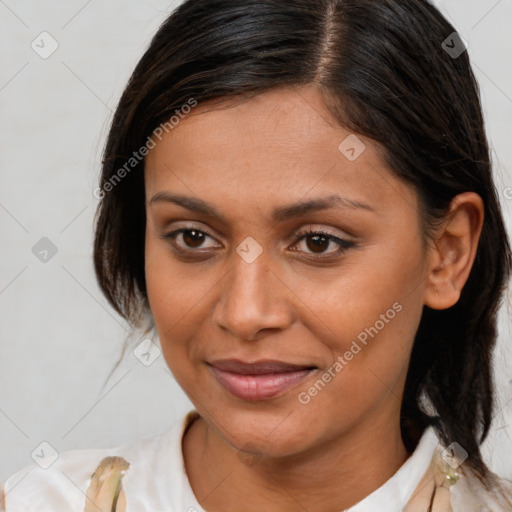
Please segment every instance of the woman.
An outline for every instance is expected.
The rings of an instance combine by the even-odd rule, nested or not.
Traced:
[[[8,480],[6,510],[84,510],[293,511],[507,511],[512,507],[512,484],[489,472],[479,450],[494,417],[491,356],[496,337],[496,314],[510,271],[510,250],[493,182],[478,90],[462,40],[438,11],[426,0],[191,0],[182,4],[163,24],[134,71],[116,111],[105,150],[95,240],[95,264],[100,287],[114,308],[137,328],[156,328],[166,362],[195,408],[170,432],[117,448],[67,452],[47,471],[32,469],[24,481]]]

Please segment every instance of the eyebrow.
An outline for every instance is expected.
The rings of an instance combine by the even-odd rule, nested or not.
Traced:
[[[332,208],[337,206],[346,208],[366,210],[375,213],[375,209],[365,203],[337,195],[332,195],[324,198],[318,198],[300,202],[274,209],[271,215],[271,219],[275,222],[283,222],[293,218],[307,215],[307,214]],[[156,203],[171,203],[211,218],[217,218],[225,222],[225,217],[211,205],[200,199],[187,196],[171,194],[165,191],[161,191],[154,195],[149,202],[150,206]]]

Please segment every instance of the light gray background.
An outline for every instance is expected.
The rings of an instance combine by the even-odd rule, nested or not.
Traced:
[[[95,282],[92,264],[92,219],[97,202],[92,192],[96,185],[107,127],[126,80],[161,22],[178,2],[159,0],[71,0],[66,1],[0,0],[0,110],[0,216],[1,238],[0,280],[1,342],[0,373],[0,480],[32,462],[31,453],[44,440],[60,451],[76,448],[113,446],[169,429],[192,406],[167,370],[162,356],[147,368],[134,357],[131,349],[104,388],[103,383],[118,357],[128,328],[107,305]],[[512,200],[512,122],[512,0],[447,0],[438,4],[469,44],[470,55],[481,86],[490,139],[494,149],[496,179],[510,232]],[[501,310],[500,341],[496,358],[502,408],[485,449],[487,458],[503,476],[512,477],[512,401],[512,380],[509,310]],[[30,46],[44,30],[51,34],[60,47],[48,58],[43,60]],[[43,264],[31,251],[40,238],[47,237],[59,248],[55,256]]]

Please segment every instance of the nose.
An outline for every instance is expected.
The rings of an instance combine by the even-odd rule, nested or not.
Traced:
[[[258,339],[272,331],[283,330],[290,326],[293,321],[293,310],[290,298],[293,294],[276,272],[269,267],[263,254],[250,264],[235,253],[233,268],[223,280],[220,294],[213,311],[213,320],[216,325],[228,331],[237,338],[249,341]]]

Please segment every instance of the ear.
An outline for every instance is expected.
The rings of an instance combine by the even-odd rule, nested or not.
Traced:
[[[476,256],[477,248],[484,220],[484,206],[481,197],[473,192],[466,192],[455,196],[450,205],[450,210],[446,219],[438,230],[433,244],[429,251],[429,268],[425,291],[424,304],[433,309],[446,309],[452,306],[459,300],[462,289],[468,278]]]

